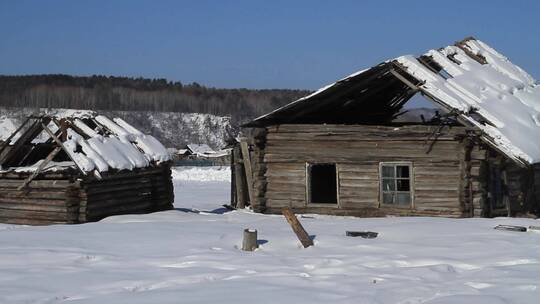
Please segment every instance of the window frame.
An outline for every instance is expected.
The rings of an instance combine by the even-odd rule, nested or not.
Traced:
[[[392,161],[388,162],[380,162],[379,165],[379,207],[387,207],[407,209],[413,209],[415,208],[414,181],[414,169],[413,162],[409,161]],[[384,191],[383,186],[383,166],[394,166],[394,174],[396,175],[396,166],[409,166],[409,184],[410,202],[407,206],[395,204],[390,204],[384,203],[383,196]],[[396,189],[394,193],[401,192]],[[396,176],[393,177],[394,180],[396,180]],[[402,192],[406,191],[401,191]]]
[[[306,193],[306,206],[319,207],[336,208],[340,208],[339,177],[339,167],[337,163],[331,162],[306,162],[305,169]],[[311,203],[311,195],[310,186],[311,180],[310,167],[314,165],[335,165],[336,187],[336,203]]]

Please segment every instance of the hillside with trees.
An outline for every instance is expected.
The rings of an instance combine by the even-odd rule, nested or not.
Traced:
[[[222,116],[231,116],[234,126],[263,114],[305,95],[310,91],[300,90],[270,89],[257,90],[251,89],[225,89],[206,87],[196,83],[186,84],[168,81],[164,79],[154,79],[102,76],[78,77],[66,75],[32,75],[28,76],[0,76],[0,106],[9,107],[89,109],[95,110],[118,111],[148,111],[167,112],[204,113]]]

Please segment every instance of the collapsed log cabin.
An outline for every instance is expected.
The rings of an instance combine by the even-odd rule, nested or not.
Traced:
[[[61,114],[47,114],[30,116],[0,147],[0,222],[33,225],[64,223],[71,224],[96,221],[108,216],[135,213],[144,213],[172,209],[173,197],[170,165],[170,157],[165,147],[150,135],[146,135],[119,118],[111,119],[90,111],[78,111]]]
[[[318,213],[340,215],[369,216],[399,215],[412,216],[483,217],[529,215],[539,211],[540,188],[540,87],[532,77],[489,46],[477,39],[468,38],[453,45],[428,52],[421,56],[402,56],[353,74],[246,124],[253,135],[243,141],[244,147],[234,148],[233,161],[232,205],[238,207],[249,205],[257,212],[278,213],[286,206],[298,213]],[[415,95],[424,97],[440,110],[438,114],[428,119],[404,121],[404,105]]]

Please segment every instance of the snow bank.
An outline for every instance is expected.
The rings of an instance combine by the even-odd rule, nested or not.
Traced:
[[[231,174],[230,167],[226,166],[214,166],[212,167],[174,167],[172,170],[172,174],[173,180],[178,181],[195,181],[199,182],[218,181],[230,182]]]
[[[229,199],[230,184],[226,182],[199,182],[205,177],[192,175],[179,183],[180,173],[203,171],[209,176],[218,176],[225,171],[218,168],[175,168],[176,210],[143,215],[128,215],[112,217],[91,224],[30,227],[0,224],[0,303],[72,303],[76,304],[119,303],[278,303],[389,303],[537,303],[540,293],[540,233],[499,231],[492,228],[498,224],[540,225],[540,220],[502,218],[490,219],[398,218],[360,218],[311,215],[300,217],[302,224],[314,238],[315,246],[304,250],[284,218],[278,215],[265,215],[242,211],[225,212],[221,205]],[[258,229],[260,248],[254,252],[241,252],[242,232],[245,228]],[[379,232],[378,238],[368,239],[345,237],[345,230],[369,230]]]
[[[195,168],[176,167],[173,171],[176,210],[143,215],[126,215],[107,218],[97,223],[33,227],[0,224],[0,303],[72,303],[76,304],[119,303],[274,303],[389,303],[537,303],[540,293],[540,233],[499,231],[492,228],[498,224],[531,225],[540,226],[540,220],[503,218],[489,219],[454,219],[414,217],[370,218],[337,217],[318,215],[301,216],[300,221],[313,238],[316,245],[304,250],[283,216],[258,214],[245,211],[225,212],[221,205],[229,200],[230,183],[226,182],[204,182],[220,175],[223,179],[228,171],[225,167]],[[241,252],[242,232],[245,228],[258,229],[260,248],[254,252]],[[368,239],[345,237],[345,230],[369,230],[379,232],[378,238]]]

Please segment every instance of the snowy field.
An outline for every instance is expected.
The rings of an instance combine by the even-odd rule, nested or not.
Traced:
[[[540,303],[540,233],[499,231],[492,228],[498,224],[540,225],[540,220],[499,218],[491,219],[379,218],[366,219],[346,217],[312,216],[300,218],[307,231],[314,236],[315,246],[307,249],[302,248],[283,217],[250,213],[246,211],[225,212],[221,205],[229,201],[229,168],[174,169],[176,210],[145,215],[118,216],[105,219],[98,223],[34,227],[0,224],[0,303],[410,303]],[[255,252],[243,252],[237,248],[241,245],[242,229],[258,228],[261,248]],[[345,230],[369,230],[379,232],[379,237],[371,239],[345,237]]]

